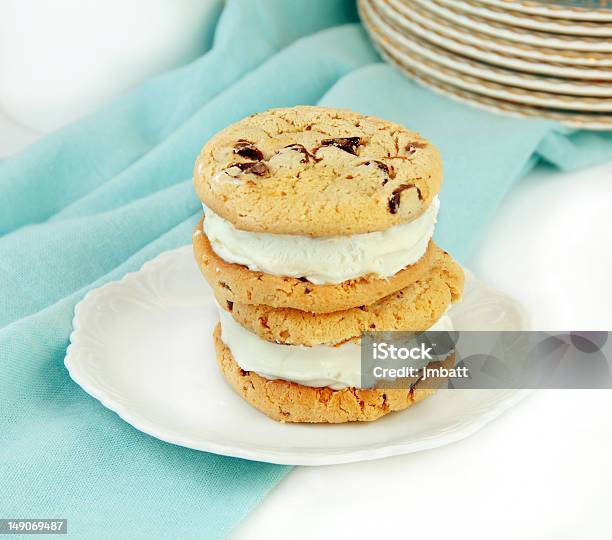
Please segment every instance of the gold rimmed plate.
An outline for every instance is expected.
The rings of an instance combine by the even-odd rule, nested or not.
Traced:
[[[501,66],[524,71],[577,78],[600,78],[606,74],[606,68],[612,67],[612,53],[577,51],[569,49],[556,49],[536,46],[500,38],[462,27],[422,9],[416,3],[406,10],[397,0],[380,0],[377,4],[381,12],[385,13],[407,31],[411,32],[440,46],[461,54]]]
[[[452,24],[461,27],[466,31],[476,31],[492,37],[535,46],[556,49],[591,52],[603,52],[608,53],[612,52],[612,40],[599,37],[590,37],[550,33],[510,26],[459,11],[450,9],[444,6],[434,3],[430,0],[387,0],[400,12],[409,14],[414,6],[420,7],[423,11],[448,21]]]
[[[403,27],[404,31],[461,55],[468,56],[480,61],[520,71],[577,79],[612,80],[612,53],[589,53],[582,51],[577,51],[539,48],[489,36],[454,25],[448,21],[431,14],[415,5],[411,9],[399,8],[398,0],[377,0],[376,5],[380,12],[397,24]]]
[[[495,95],[481,93],[481,81],[475,78],[467,84],[458,75],[434,65],[427,65],[413,55],[400,54],[393,46],[389,46],[390,40],[378,30],[373,24],[367,13],[367,7],[371,2],[367,0],[359,0],[359,6],[363,21],[373,37],[375,44],[383,56],[407,75],[421,84],[430,88],[439,93],[468,104],[491,111],[498,112],[520,117],[537,117],[556,121],[565,125],[583,129],[606,130],[612,129],[612,114],[598,112],[579,112],[564,107],[558,108],[549,101],[543,104],[526,103],[514,100],[514,96],[499,97]]]
[[[525,14],[555,18],[583,21],[612,22],[612,1],[608,0],[552,0],[480,0],[480,3]]]
[[[527,15],[507,9],[495,7],[473,0],[427,0],[432,10],[437,6],[449,9],[454,12],[460,12],[506,25],[519,27],[544,32],[587,36],[612,37],[612,23],[603,21],[596,22],[592,21],[578,21],[569,19],[553,18],[547,16],[533,14]]]
[[[397,17],[390,17],[387,11],[377,9],[380,2],[364,3],[364,15],[371,20],[371,25],[381,34],[407,54],[412,54],[466,75],[484,79],[499,84],[537,91],[563,95],[595,97],[612,97],[612,81],[586,81],[543,76],[524,73],[514,70],[496,67],[488,63],[477,61],[449,51],[435,45],[430,41],[420,39],[401,25]],[[612,69],[607,75],[612,80]]]

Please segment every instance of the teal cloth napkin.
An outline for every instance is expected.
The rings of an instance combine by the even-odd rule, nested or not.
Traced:
[[[379,60],[358,20],[351,0],[228,0],[219,21],[211,21],[212,47],[197,61],[151,80],[96,113],[38,142],[25,152],[0,163],[0,517],[67,517],[71,534],[80,538],[217,538],[225,536],[291,468],[224,457],[169,445],[134,430],[71,382],[63,365],[74,307],[87,291],[136,269],[162,251],[188,243],[200,209],[190,181],[193,160],[204,142],[216,131],[246,115],[272,107],[319,103],[349,108],[399,121],[421,132],[441,149],[445,165],[441,218],[435,238],[464,263],[511,185],[537,162],[544,161],[564,169],[596,163],[612,157],[612,135],[568,131],[546,121],[514,119],[485,112],[446,99],[416,85]]]

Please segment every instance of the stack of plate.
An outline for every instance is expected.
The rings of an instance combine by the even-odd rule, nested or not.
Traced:
[[[612,129],[612,0],[582,1],[439,0],[359,0],[361,17],[382,55],[416,80],[440,92],[481,107],[516,115],[544,117],[572,126],[590,129]]]

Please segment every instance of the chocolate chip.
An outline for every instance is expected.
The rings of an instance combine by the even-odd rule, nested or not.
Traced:
[[[242,139],[237,141],[234,147],[234,153],[248,159],[255,161],[259,161],[263,160],[263,155],[261,151],[249,141]]]
[[[227,310],[231,312],[233,309],[234,302],[228,301],[226,302]]]
[[[270,328],[268,324],[268,320],[267,316],[262,316],[260,317],[259,318],[259,323],[265,328],[269,330]]]
[[[269,174],[269,170],[265,163],[260,161],[256,162],[244,162],[232,163],[224,170],[229,171],[232,167],[237,167],[240,171],[257,175],[258,176],[266,176]]]
[[[416,189],[419,199],[422,200],[422,194],[419,188],[415,184],[411,183],[402,184],[395,189],[392,193],[388,201],[389,210],[391,214],[396,214],[400,205],[400,201],[401,193],[406,190],[412,188]]]
[[[414,391],[422,380],[423,380],[424,375],[422,374],[413,382],[412,382],[409,388],[409,394],[408,396],[410,400],[413,400]]]
[[[391,214],[396,214],[399,206],[400,200],[400,194],[394,191],[388,201],[388,204],[389,210]]]
[[[254,174],[258,176],[265,176],[269,174],[269,170],[266,164],[262,162],[257,162],[247,169],[244,171]]]
[[[298,280],[302,282],[308,282],[308,279],[305,277],[299,277]]]
[[[372,164],[373,164],[381,170],[386,174],[389,175],[389,167],[384,163],[380,161],[376,160],[371,160],[361,163],[360,165],[368,166]]]
[[[222,281],[219,281],[218,283],[220,287],[221,287],[231,292],[232,291],[229,285],[226,283]]]
[[[370,160],[364,162],[360,164],[365,166],[374,165],[386,174],[387,178],[384,179],[382,185],[385,185],[389,179],[394,179],[396,175],[395,170],[392,166],[389,166],[383,162],[376,160]]]
[[[285,148],[288,149],[294,150],[304,155],[300,161],[302,163],[307,163],[310,159],[311,158],[315,159],[314,158],[303,145],[297,143],[286,146]]]
[[[413,141],[408,143],[405,147],[406,151],[410,154],[414,154],[415,153],[417,149],[425,148],[427,145],[427,143],[415,141]]]
[[[361,142],[361,137],[345,137],[343,138],[337,138],[325,139],[321,142],[321,146],[334,146],[342,150],[351,154],[356,155],[356,149]]]
[[[258,162],[234,162],[236,163],[232,163],[225,169],[228,170],[234,168],[238,168],[239,170],[243,172],[257,163]]]

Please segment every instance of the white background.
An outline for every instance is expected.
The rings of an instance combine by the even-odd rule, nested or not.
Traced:
[[[390,537],[439,538],[445,533],[452,537],[478,539],[612,539],[612,391],[543,391],[537,393],[467,440],[436,450],[376,461],[349,465],[295,469],[235,531],[235,538],[345,538]],[[516,186],[497,214],[469,267],[480,277],[524,303],[537,329],[612,329],[612,156],[611,163],[571,174],[538,168]],[[14,123],[0,112],[0,157],[15,153],[41,135]],[[45,104],[40,95],[31,97],[37,120],[44,117]],[[19,116],[28,118],[28,105],[17,87],[11,94],[20,98]],[[79,111],[64,110],[67,119],[79,115],[88,100],[78,100]],[[60,124],[64,119],[50,115],[47,122]]]

